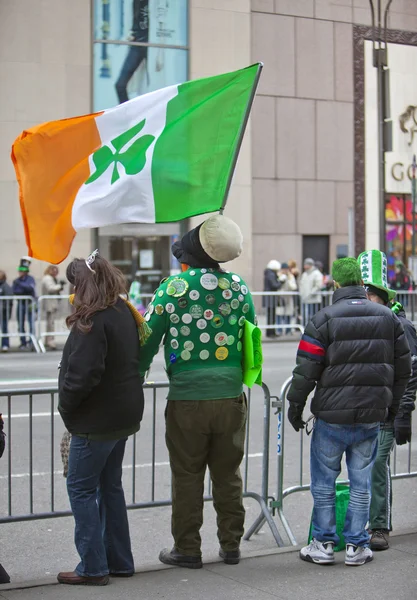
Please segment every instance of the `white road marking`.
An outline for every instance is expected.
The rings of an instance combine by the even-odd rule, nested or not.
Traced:
[[[30,476],[30,473],[17,473],[11,475],[12,479],[16,479],[28,477]],[[34,477],[39,477],[50,476],[52,472],[35,472],[31,475]],[[137,464],[134,466],[138,469],[151,468],[153,463],[143,463],[141,464]],[[154,467],[166,467],[170,464],[167,460],[163,462],[156,462]],[[258,458],[263,456],[263,453],[252,453],[254,454],[249,454],[249,458]],[[134,465],[130,464],[131,465],[123,465],[123,469],[132,469]],[[62,475],[64,471],[60,470],[58,471],[54,471],[54,475]],[[1,475],[0,480],[8,480],[8,475]]]
[[[58,386],[58,380],[50,378],[39,378],[35,379],[24,379],[6,380],[4,379],[0,380],[0,386],[8,387],[11,386],[27,386],[41,384],[54,386]]]

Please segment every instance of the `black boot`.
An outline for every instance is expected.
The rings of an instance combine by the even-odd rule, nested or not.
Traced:
[[[2,565],[0,563],[0,584],[5,584],[10,583],[10,577]]]
[[[240,551],[239,549],[232,551],[224,551],[221,547],[219,553],[220,558],[222,558],[224,563],[230,565],[235,565],[239,564],[240,560]]]
[[[159,559],[161,562],[165,564],[178,566],[186,568],[197,569],[202,568],[202,562],[201,557],[197,556],[192,556],[180,554],[175,547],[171,551],[168,549],[164,549],[160,552]]]

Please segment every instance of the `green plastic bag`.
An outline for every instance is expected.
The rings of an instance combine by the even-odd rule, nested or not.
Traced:
[[[251,388],[256,384],[262,386],[262,370],[263,358],[261,338],[262,336],[261,330],[246,319],[244,326],[242,366],[243,374],[243,383]]]
[[[350,489],[348,484],[338,483],[336,481],[336,532],[340,539],[339,543],[334,548],[335,553],[345,549],[345,541],[343,536],[343,532],[347,510],[350,496]],[[310,527],[308,541],[310,543],[312,536],[312,522],[310,522]]]

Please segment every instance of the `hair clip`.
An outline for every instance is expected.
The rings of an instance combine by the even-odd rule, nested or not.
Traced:
[[[97,249],[91,253],[87,258],[85,261],[85,263],[88,268],[91,272],[95,273],[95,271],[91,266],[95,261],[96,258],[99,253],[99,250]]]

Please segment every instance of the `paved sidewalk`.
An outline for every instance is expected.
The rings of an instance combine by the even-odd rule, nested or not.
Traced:
[[[11,586],[0,585],[0,600],[7,600],[117,600],[152,600],[156,599],[177,600],[253,600],[268,600],[275,598],[282,600],[322,600],[326,598],[341,600],[367,600],[372,597],[381,600],[414,600],[417,596],[417,532],[392,537],[390,550],[376,554],[373,562],[358,568],[346,567],[343,561],[345,553],[337,553],[337,565],[324,567],[301,562],[296,549],[279,549],[262,556],[244,558],[238,566],[227,566],[222,563],[206,564],[202,570],[158,567],[150,571],[140,572],[131,579],[121,580],[112,580],[108,586],[99,588],[57,585],[52,585],[53,579],[31,583],[38,586],[27,589],[10,589]]]

